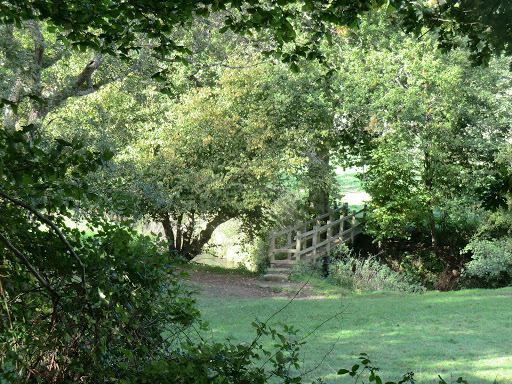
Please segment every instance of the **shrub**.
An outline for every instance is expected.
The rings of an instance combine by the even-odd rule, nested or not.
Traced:
[[[67,236],[85,266],[86,276],[84,285],[80,271],[58,241],[53,241],[49,233],[32,228],[31,233],[37,241],[47,240],[41,246],[25,247],[24,251],[37,267],[41,276],[53,286],[52,290],[42,289],[34,277],[26,272],[5,249],[0,251],[4,281],[2,294],[9,321],[0,312],[0,354],[3,358],[0,371],[0,381],[23,383],[39,381],[56,383],[73,382],[136,382],[141,380],[148,368],[168,354],[166,347],[168,343],[161,334],[167,329],[173,329],[174,338],[179,337],[177,331],[191,326],[198,319],[198,311],[193,307],[194,301],[180,283],[180,278],[168,263],[159,246],[146,237],[138,235],[129,227],[103,222],[89,235],[74,229],[66,229]]]
[[[506,238],[502,239],[494,239],[490,240],[478,239],[474,240],[467,245],[463,252],[472,252],[472,260],[466,264],[463,277],[467,279],[470,285],[476,285],[484,287],[502,287],[512,284],[512,238]]]
[[[261,237],[257,237],[249,244],[244,244],[245,250],[249,255],[249,259],[255,270],[258,274],[262,274],[266,272],[266,271],[270,265],[270,261],[268,255],[269,244],[267,240]]]
[[[307,279],[311,277],[320,278],[322,277],[322,264],[321,266],[322,259],[319,259],[315,261],[309,260],[302,260],[294,264],[290,271],[290,280],[295,281],[301,281]]]
[[[254,322],[256,335],[252,343],[244,344],[230,342],[216,343],[203,338],[200,333],[202,325],[193,299],[182,283],[182,275],[175,272],[164,246],[159,246],[153,239],[138,234],[132,228],[114,223],[97,221],[94,229],[87,233],[68,228],[65,233],[86,266],[85,292],[79,271],[57,241],[45,243],[45,247],[25,247],[24,252],[36,263],[41,275],[50,282],[54,293],[40,286],[33,275],[27,273],[5,249],[0,249],[1,288],[0,294],[3,306],[0,310],[0,383],[138,383],[267,383],[269,377],[279,377],[283,383],[301,383],[301,376],[297,371],[301,341],[295,341],[295,329],[285,326],[281,333],[264,323]],[[37,227],[40,232],[31,233],[33,240],[50,234]],[[259,341],[264,336],[273,340],[270,344]]]
[[[392,291],[421,293],[425,291],[424,287],[410,282],[408,278],[393,270],[386,265],[380,264],[373,256],[365,259],[354,257],[345,245],[337,249],[332,253],[338,260],[331,264],[329,268],[329,277],[330,281],[337,285],[349,290],[365,292],[380,291]]]

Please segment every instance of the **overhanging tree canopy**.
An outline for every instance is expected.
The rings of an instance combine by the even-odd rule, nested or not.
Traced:
[[[366,0],[360,1],[340,0],[327,2],[313,0],[264,2],[259,0],[237,1],[206,0],[199,3],[185,0],[154,1],[150,0],[132,1],[89,1],[13,0],[0,3],[0,24],[20,24],[24,21],[35,19],[48,22],[58,38],[80,50],[91,48],[97,51],[128,57],[131,50],[140,50],[145,43],[140,40],[141,34],[150,40],[155,50],[163,55],[173,53],[177,59],[184,59],[191,52],[187,47],[177,43],[169,37],[169,33],[184,25],[193,23],[196,18],[207,18],[217,11],[225,15],[223,31],[229,29],[239,34],[249,34],[253,31],[264,30],[269,34],[269,40],[275,43],[268,49],[269,53],[277,54],[285,62],[296,63],[300,58],[323,59],[318,45],[323,38],[330,39],[329,23],[353,27],[357,26],[360,16],[369,11],[384,7],[393,8],[407,30],[421,34],[423,26],[438,33],[441,46],[446,49],[460,43],[460,36],[467,36],[474,63],[487,63],[492,54],[512,54],[512,5],[509,1],[495,0],[483,2],[479,0],[464,1],[458,0],[430,1],[402,0]]]

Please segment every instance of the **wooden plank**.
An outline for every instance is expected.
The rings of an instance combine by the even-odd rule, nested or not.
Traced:
[[[326,238],[327,246],[327,254],[330,254],[332,238],[332,226],[330,221],[329,220],[327,227],[327,234]],[[331,215],[330,218],[332,217]]]
[[[289,233],[287,232],[292,232],[292,228],[290,227],[291,228],[287,228],[278,232],[276,232],[275,231],[274,236],[279,236],[285,234]]]
[[[296,234],[296,248],[295,255],[296,261],[298,261],[300,260],[301,242],[301,233],[299,229]]]
[[[306,231],[308,232],[301,233],[301,239],[311,238],[312,236],[316,231],[316,229],[312,229],[314,230]]]
[[[295,264],[295,262],[291,260],[275,260],[274,265],[291,265]]]
[[[320,227],[315,226],[314,228],[313,243],[312,245],[313,249],[313,257],[316,258],[317,251],[318,245],[317,245],[319,233],[318,228]]]
[[[274,249],[274,254],[279,253],[295,253],[296,251],[296,249],[282,248],[277,248],[279,249]]]

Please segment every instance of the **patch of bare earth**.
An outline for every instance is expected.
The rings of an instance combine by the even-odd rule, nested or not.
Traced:
[[[264,298],[313,298],[317,296],[311,292],[311,288],[308,284],[301,283],[283,282],[283,283],[263,281],[255,277],[240,276],[225,274],[218,274],[201,271],[188,271],[190,276],[187,280],[196,288],[201,296],[211,298],[251,299]]]

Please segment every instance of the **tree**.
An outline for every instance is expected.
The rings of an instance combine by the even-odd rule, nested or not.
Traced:
[[[486,183],[487,174],[497,150],[509,136],[508,115],[510,111],[508,92],[510,81],[504,60],[492,61],[489,68],[474,68],[469,65],[467,49],[459,49],[443,55],[435,49],[435,42],[426,37],[418,41],[398,32],[381,20],[390,15],[385,14],[368,19],[357,32],[341,31],[339,38],[354,41],[354,45],[340,46],[340,55],[345,71],[339,75],[343,91],[339,108],[344,128],[366,138],[362,141],[367,169],[364,175],[366,191],[372,196],[368,228],[376,238],[381,241],[414,237],[415,244],[427,243],[427,251],[435,255],[432,259],[450,272],[461,267],[464,261],[459,253],[476,227],[475,210],[479,203],[478,188]]]
[[[260,65],[237,69],[227,68],[218,74],[219,80],[206,85],[185,90],[178,101],[165,100],[162,95],[137,88],[135,84],[113,87],[94,96],[94,101],[83,99],[75,108],[53,115],[54,121],[66,121],[66,125],[52,128],[52,136],[67,138],[71,137],[94,115],[94,126],[103,127],[102,134],[88,133],[94,148],[106,146],[117,151],[113,166],[97,176],[104,197],[121,192],[131,195],[136,208],[121,214],[150,217],[163,225],[171,250],[192,257],[206,244],[217,226],[232,218],[242,219],[244,228],[249,236],[256,234],[270,219],[268,211],[274,200],[287,189],[296,188],[311,190],[326,185],[329,192],[329,166],[316,173],[311,172],[311,150],[324,144],[332,130],[330,105],[323,96],[322,87],[315,83],[316,76],[307,75],[295,76],[279,65]],[[104,181],[113,180],[112,184]]]

